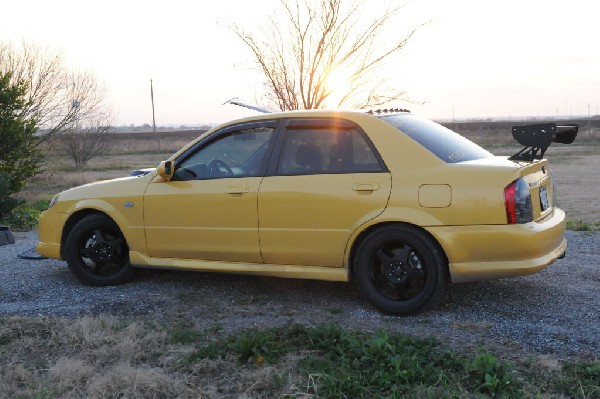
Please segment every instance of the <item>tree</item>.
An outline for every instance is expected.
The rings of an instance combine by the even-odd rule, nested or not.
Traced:
[[[391,7],[366,23],[362,23],[364,13],[360,3],[351,3],[347,0],[280,0],[283,10],[282,15],[274,14],[270,16],[266,30],[259,34],[250,33],[235,25],[231,28],[253,53],[259,70],[265,75],[268,99],[276,104],[280,110],[313,109],[322,108],[326,105],[335,107],[348,106],[355,108],[373,107],[406,98],[406,92],[387,87],[385,78],[377,77],[383,66],[403,48],[421,25],[414,28],[406,37],[392,42],[386,47],[378,45],[387,26],[400,9]]]
[[[102,106],[104,98],[104,92],[93,75],[89,72],[75,73],[66,68],[62,53],[48,49],[44,50],[31,43],[23,42],[19,48],[10,43],[0,43],[0,72],[10,73],[12,82],[26,82],[25,106],[20,110],[20,117],[37,121],[43,132],[38,138],[38,145],[56,134],[70,130],[78,120],[94,116]],[[78,102],[78,107],[73,106],[74,101]]]
[[[69,120],[64,123],[60,137],[67,154],[72,158],[77,168],[84,168],[91,159],[104,153],[108,145],[108,134],[111,130],[114,117],[110,108],[104,103],[105,89],[97,80],[94,75],[88,72],[70,73],[69,80],[73,82],[72,91],[67,95],[70,100]]]
[[[112,121],[112,112],[105,103],[106,89],[90,71],[72,71],[66,67],[61,53],[49,50],[43,50],[31,43],[23,42],[19,48],[9,43],[0,43],[0,71],[9,74],[12,84],[24,84],[25,92],[25,100],[19,112],[19,117],[24,120],[34,121],[39,130],[36,141],[36,146],[56,135],[62,135],[61,141],[78,168],[84,167],[90,159],[101,154],[106,147],[106,134]]]
[[[37,129],[37,120],[31,117],[25,118],[22,111],[30,105],[27,96],[27,83],[22,80],[15,82],[10,73],[0,72],[0,174],[7,176],[8,184],[8,191],[7,195],[18,192],[24,185],[27,178],[33,176],[39,172],[39,166],[42,160],[42,156],[36,145],[37,140],[35,136]]]
[[[63,133],[61,136],[63,140],[65,149],[67,153],[73,160],[78,169],[84,168],[91,159],[105,152],[108,146],[108,134],[111,130],[112,118],[111,114],[99,114],[86,120],[82,120]]]

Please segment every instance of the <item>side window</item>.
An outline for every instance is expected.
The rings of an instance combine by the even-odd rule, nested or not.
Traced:
[[[329,153],[329,149],[336,143],[337,136],[337,132],[333,131],[318,129],[311,129],[307,130],[288,130],[285,139],[277,172],[279,174],[315,174],[326,173],[327,159],[326,155]]]
[[[320,126],[315,128],[287,129],[277,170],[277,174],[282,175],[347,173],[376,172],[385,170],[374,150],[363,131],[357,127],[352,129]]]
[[[353,154],[349,158],[345,164],[346,170],[356,172],[375,172],[384,170],[377,157],[371,143],[367,139],[365,134],[361,132],[353,132],[352,136],[352,142],[351,146]]]
[[[236,130],[203,145],[196,151],[177,164],[175,172],[172,180],[197,180],[221,178],[258,176],[264,175],[266,168],[266,157],[270,141],[275,129],[271,127],[259,127],[255,128]]]

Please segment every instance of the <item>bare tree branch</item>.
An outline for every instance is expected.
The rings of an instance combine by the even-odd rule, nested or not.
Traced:
[[[0,72],[11,72],[13,81],[28,81],[27,104],[20,113],[22,117],[36,120],[43,133],[38,141],[38,145],[54,135],[69,130],[76,122],[103,112],[103,103],[106,92],[104,88],[90,72],[73,72],[65,67],[62,53],[47,49],[43,50],[32,43],[24,42],[18,47],[6,42],[0,42]]]
[[[105,153],[108,147],[108,133],[112,131],[113,116],[109,113],[96,113],[88,116],[86,119],[81,119],[78,123],[72,126],[60,135],[65,151],[73,160],[78,169],[84,168],[90,160]]]
[[[257,33],[249,33],[235,24],[231,28],[253,52],[257,66],[265,77],[268,97],[282,110],[321,108],[331,101],[331,95],[337,95],[339,107],[359,104],[364,107],[376,106],[407,97],[403,90],[390,90],[379,78],[378,74],[386,63],[393,61],[392,57],[405,46],[423,24],[416,26],[406,37],[390,41],[387,46],[381,45],[381,35],[392,20],[399,12],[401,7],[386,9],[367,23],[363,22],[362,3],[350,0],[280,0],[283,12],[269,16],[267,28]],[[342,91],[331,86],[331,80],[340,73],[347,76],[348,84]]]

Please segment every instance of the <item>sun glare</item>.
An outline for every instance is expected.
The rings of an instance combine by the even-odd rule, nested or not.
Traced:
[[[329,108],[337,108],[345,95],[347,94],[349,90],[351,85],[351,81],[350,77],[346,74],[339,72],[330,75],[326,82],[326,89],[332,91],[326,101],[326,106]]]

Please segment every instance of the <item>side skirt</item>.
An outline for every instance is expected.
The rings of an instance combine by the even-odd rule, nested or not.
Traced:
[[[157,258],[149,257],[135,251],[130,251],[130,262],[135,267],[141,268],[182,270],[259,275],[288,278],[307,279],[334,281],[339,281],[344,282],[349,281],[349,274],[347,268],[337,268],[313,266],[281,265],[218,261],[162,258]]]

